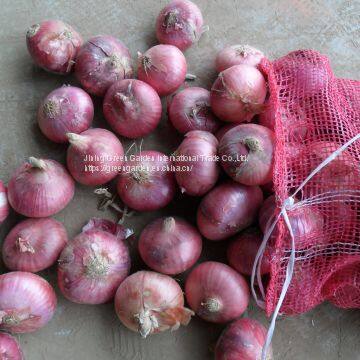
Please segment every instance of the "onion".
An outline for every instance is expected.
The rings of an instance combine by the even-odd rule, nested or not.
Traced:
[[[149,335],[162,332],[168,330],[177,330],[182,325],[188,325],[194,312],[184,307],[184,298],[182,290],[176,281],[169,276],[147,271],[139,271],[127,278],[118,288],[115,298],[115,307],[117,315],[123,324],[132,331],[139,332],[141,336],[145,338]]]
[[[162,44],[174,45],[183,51],[190,47],[194,43],[198,41],[204,31],[203,22],[203,18],[200,9],[192,2],[188,0],[174,0],[164,7],[158,16],[156,23],[156,34],[158,41]]]
[[[65,208],[72,199],[74,195],[75,187],[74,181],[64,167],[56,161],[47,159],[38,159],[31,156],[28,161],[16,169],[10,180],[8,187],[8,199],[10,204],[14,210],[23,215],[29,217],[46,217],[51,216]]]
[[[161,120],[162,108],[161,101],[155,90],[145,82],[139,80],[127,79],[115,83],[109,88],[104,99],[103,108],[105,118],[116,133],[129,138],[136,138],[146,136],[155,129]]]
[[[51,218],[45,218],[41,219],[28,219],[21,222],[12,229],[3,242],[2,251],[3,260],[7,268],[11,270],[37,272],[45,269],[51,266],[55,263],[68,240],[66,231],[63,225],[59,222]]]
[[[0,224],[5,221],[9,214],[9,206],[7,196],[7,190],[3,182],[0,179]]]
[[[262,111],[267,91],[266,87],[266,83],[264,78],[260,71],[253,67],[246,65],[236,65],[221,72],[212,87],[210,99],[212,111],[222,120],[230,122],[246,122],[251,120],[254,115]]]
[[[124,154],[122,145],[118,138],[111,132],[107,130],[99,128],[92,128],[80,134],[68,133],[67,136],[71,145],[69,147],[67,153],[67,165],[70,172],[74,179],[80,183],[86,185],[99,185],[104,184],[116,177],[121,168]]]
[[[270,130],[260,125],[252,124],[242,124],[228,131],[222,138],[219,145],[219,153],[221,160],[221,164],[226,172],[233,180],[246,185],[264,185],[272,180],[273,172],[273,164],[275,141],[275,134]]]
[[[65,74],[71,71],[78,51],[83,42],[82,38],[78,32],[69,25],[59,20],[48,20],[31,26],[27,31],[26,38],[28,50],[35,64],[48,71],[61,74]]]
[[[120,173],[117,185],[117,190],[119,195],[124,203],[131,208],[138,211],[153,211],[164,207],[170,203],[174,196],[176,191],[176,184],[174,175],[170,170],[171,163],[168,157],[163,153],[155,151],[143,151],[135,155],[131,155],[124,165],[124,170]]]
[[[263,200],[262,190],[256,186],[252,187],[238,184],[232,181],[228,181],[217,186],[212,190],[202,199],[197,212],[197,220],[198,228],[203,236],[210,240],[223,240],[233,235],[251,225],[255,220],[259,209]]]
[[[70,132],[78,134],[88,129],[92,122],[94,114],[94,106],[91,98],[86,92],[79,88],[71,86],[63,86],[50,92],[41,103],[38,112],[38,124],[43,134],[52,141],[59,143],[67,142],[66,133]]]
[[[177,47],[170,45],[156,45],[148,50],[143,54],[139,54],[138,75],[139,80],[141,80],[147,83],[155,89],[160,96],[169,95],[179,88],[185,80],[187,68],[186,60],[182,52]]]
[[[216,159],[218,142],[214,135],[205,131],[194,130],[186,134],[184,139],[175,153],[176,157],[175,166],[179,169],[183,169],[186,167],[190,167],[191,171],[185,171],[181,170],[177,171],[175,175],[177,182],[180,187],[182,192],[195,196],[201,196],[208,192],[216,183],[218,179],[220,170]]]
[[[191,272],[186,280],[185,291],[187,301],[192,309],[204,320],[216,323],[224,323],[232,320],[242,315],[247,308],[250,296],[248,285],[244,277],[226,265],[218,262],[209,261],[199,265]]]
[[[146,264],[152,269],[161,273],[172,275],[178,274],[184,272],[194,265],[200,256],[202,248],[202,240],[200,235],[194,227],[181,218],[167,217],[165,218],[160,218],[147,225],[141,234],[138,245],[141,257]]]
[[[234,123],[230,124],[228,124],[221,127],[215,134],[215,136],[218,140],[220,142],[223,136],[230,130],[239,125],[240,124]]]
[[[107,35],[100,35],[91,38],[81,47],[76,58],[75,73],[78,80],[87,92],[99,96],[104,96],[107,90],[114,82],[126,78],[130,78],[133,74],[131,55],[128,49],[121,41],[114,37]]]
[[[216,69],[219,73],[235,65],[243,65],[241,64],[257,67],[260,63],[263,58],[264,58],[264,54],[259,50],[255,48],[248,45],[235,45],[226,47],[217,54],[216,61]]]
[[[56,309],[57,301],[54,290],[48,282],[39,276],[28,272],[22,272],[16,271],[0,275],[0,329],[17,333],[26,333],[35,331],[46,325],[52,318]]]
[[[294,72],[290,78],[290,82],[286,85],[290,87],[295,87],[294,91],[298,92],[298,98],[303,96],[307,98],[315,96],[326,88],[329,80],[329,76],[326,69],[323,65],[319,64],[305,63],[303,58],[302,61],[302,65],[290,70]],[[293,82],[293,84],[290,83]]]
[[[244,360],[256,360],[261,359],[263,346],[265,345],[267,334],[266,328],[256,320],[248,318],[241,318],[228,326],[224,331],[218,341],[215,350],[215,360],[235,360],[239,359]],[[273,353],[271,347],[270,347],[267,353],[266,360],[273,360]]]
[[[62,252],[59,260],[58,275],[58,282],[60,290],[67,299],[73,302],[83,304],[100,304],[108,302],[113,298],[118,287],[123,280],[128,276],[130,269],[130,259],[129,252],[124,242],[126,233],[121,227],[115,236],[113,231],[106,231],[102,225],[91,222],[82,233],[78,235],[71,241],[67,245]]]
[[[266,101],[263,111],[259,113],[258,119],[259,117],[259,124],[268,128],[273,131],[275,130],[275,112],[274,105],[271,101]]]
[[[219,121],[212,112],[210,106],[210,92],[204,88],[196,87],[189,87],[176,94],[172,100],[168,108],[168,112],[169,118],[174,127],[181,133],[184,134],[193,130],[201,130],[213,133],[221,126]]]
[[[0,332],[0,359],[5,360],[24,360],[23,352],[22,351],[17,339],[9,334],[2,332]]]

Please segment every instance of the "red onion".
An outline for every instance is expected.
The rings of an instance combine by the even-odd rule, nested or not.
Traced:
[[[136,138],[146,136],[155,129],[161,120],[162,108],[161,101],[158,95],[154,89],[146,83],[142,81],[133,79],[127,79],[115,83],[109,88],[104,99],[103,108],[104,115],[106,119],[115,132],[123,136],[130,138]]]
[[[76,303],[87,304],[101,304],[109,301],[113,298],[118,287],[123,280],[128,276],[130,269],[130,259],[129,252],[123,241],[126,233],[122,230],[116,232],[116,236],[113,232],[105,230],[101,224],[97,224],[91,223],[88,229],[79,234],[71,241],[67,245],[62,252],[59,260],[58,275],[58,281],[59,287],[64,296],[69,300]]]
[[[63,86],[50,92],[40,105],[38,112],[38,120],[39,126],[43,134],[52,141],[59,143],[67,142],[66,133],[70,132],[78,134],[88,129],[92,122],[94,114],[94,107],[91,97],[83,90],[79,88],[71,86]]]
[[[160,218],[148,224],[142,232],[138,244],[141,257],[146,264],[152,269],[161,273],[172,275],[178,274],[184,272],[194,265],[200,256],[202,248],[202,240],[200,235],[195,228],[183,219],[176,217],[168,217],[164,218]]]
[[[168,276],[149,271],[139,271],[127,278],[120,286],[117,291],[115,298],[115,307],[117,315],[123,324],[132,331],[139,332],[141,336],[145,338],[149,335],[159,333],[168,330],[177,330],[182,325],[188,325],[194,312],[184,307],[184,296],[181,288],[175,280]]]
[[[265,345],[267,334],[266,328],[256,320],[248,318],[241,318],[229,325],[222,334],[217,343],[215,350],[215,360],[257,360],[261,359],[263,346]],[[270,346],[265,360],[273,360],[273,352]]]
[[[177,171],[175,175],[177,182],[180,187],[182,192],[195,196],[201,196],[208,192],[216,183],[218,179],[220,171],[217,160],[217,150],[218,142],[214,135],[206,131],[194,130],[186,134],[184,139],[175,153],[176,157],[175,166],[181,169],[188,167],[192,170],[190,171],[185,171],[181,170]]]
[[[158,41],[162,44],[174,45],[183,51],[190,47],[194,43],[198,41],[205,30],[203,26],[203,18],[200,9],[192,2],[188,0],[173,0],[162,9],[157,19],[156,26],[156,34]]]
[[[17,333],[26,333],[35,331],[46,325],[52,318],[56,309],[57,301],[55,293],[51,285],[45,280],[39,276],[28,272],[16,271],[0,275],[0,329]]]
[[[274,131],[275,127],[275,111],[273,102],[267,101],[265,104],[263,111],[259,114],[258,119],[259,117],[259,124],[268,128],[273,131]]]
[[[244,277],[225,264],[212,261],[208,261],[199,265],[191,272],[186,280],[185,291],[187,301],[192,309],[204,320],[216,323],[224,323],[232,320],[242,315],[247,308],[250,296],[248,285]]]
[[[108,88],[116,81],[132,77],[133,73],[131,56],[129,50],[121,41],[114,37],[107,35],[100,35],[91,38],[80,48],[76,59],[75,74],[78,80],[87,92],[99,96],[104,96]]]
[[[213,112],[222,120],[230,122],[246,122],[251,120],[254,115],[262,111],[267,91],[266,86],[266,82],[261,72],[254,67],[246,65],[236,65],[221,72],[212,87],[210,99]]]
[[[325,67],[319,64],[314,64],[310,63],[302,63],[302,65],[292,69],[295,73],[290,77],[290,81],[294,82],[294,84],[290,84],[287,86],[294,86],[299,94],[298,96],[311,97],[315,96],[325,89],[329,80],[329,76]]]
[[[220,142],[223,136],[230,130],[239,125],[240,124],[234,123],[230,124],[228,124],[221,127],[215,134],[215,136],[218,140]]]
[[[99,128],[92,128],[80,134],[68,133],[67,136],[71,145],[69,147],[67,153],[67,165],[70,172],[76,181],[84,185],[99,185],[104,184],[116,177],[121,168],[124,154],[122,145],[118,138],[111,132],[107,130]]]
[[[22,351],[17,339],[9,334],[2,332],[0,332],[0,359],[3,360],[24,360],[23,352]]]
[[[197,220],[198,228],[204,237],[210,240],[223,240],[235,234],[249,226],[255,221],[258,212],[263,200],[262,190],[256,186],[247,186],[238,184],[232,181],[228,181],[217,186],[212,190],[202,199],[197,212]]]
[[[190,87],[181,91],[174,96],[168,108],[168,112],[169,118],[174,127],[181,133],[184,134],[193,130],[201,130],[213,133],[221,126],[219,121],[212,112],[210,106],[210,93],[208,90],[198,87]]]
[[[138,75],[139,80],[141,80],[147,83],[155,89],[160,96],[169,95],[179,88],[185,80],[187,68],[186,60],[182,52],[177,47],[170,45],[156,45],[148,50],[143,54],[139,54]]]
[[[228,131],[222,138],[219,145],[219,153],[222,165],[225,171],[233,180],[246,185],[264,185],[272,180],[273,170],[273,162],[275,142],[275,134],[270,130],[260,125],[254,124],[242,124]]]
[[[117,188],[118,193],[124,203],[131,208],[138,211],[153,211],[164,207],[170,203],[174,196],[176,191],[176,184],[174,175],[170,170],[171,163],[168,157],[163,153],[155,151],[143,151],[135,155],[130,155],[124,166],[124,171],[120,172]]]
[[[0,224],[5,221],[5,220],[9,214],[9,206],[7,196],[7,190],[3,182],[0,179]]]
[[[8,199],[10,204],[14,210],[23,215],[29,217],[46,217],[51,216],[65,208],[72,199],[74,195],[75,187],[74,181],[64,167],[59,163],[53,160],[30,157],[28,161],[16,169],[10,180],[8,187]]]
[[[28,50],[34,62],[42,68],[48,71],[61,74],[65,74],[71,71],[78,51],[83,42],[81,35],[73,28],[69,25],[59,20],[48,20],[31,26],[27,31],[26,38]]]
[[[40,219],[28,219],[21,222],[12,229],[3,242],[2,252],[3,260],[7,268],[11,270],[37,272],[45,269],[51,266],[55,263],[68,240],[66,231],[63,225],[59,222],[51,218],[44,218]]]

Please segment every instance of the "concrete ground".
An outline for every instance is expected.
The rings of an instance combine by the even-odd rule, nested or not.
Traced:
[[[63,84],[77,84],[72,76],[64,77],[48,74],[33,65],[26,50],[25,31],[29,25],[48,18],[59,18],[77,27],[85,38],[98,34],[111,34],[118,37],[128,45],[133,55],[155,44],[154,25],[156,15],[167,1],[143,0],[80,0],[72,1],[50,0],[0,0],[0,177],[6,182],[15,168],[29,156],[41,156],[64,161],[66,147],[53,144],[42,136],[36,124],[36,112],[40,99],[53,89]],[[357,78],[359,69],[359,2],[342,0],[274,0],[270,1],[210,0],[197,0],[210,30],[199,43],[186,52],[190,72],[198,75],[197,85],[209,87],[215,78],[213,65],[216,52],[227,44],[248,43],[263,50],[271,58],[279,57],[294,49],[313,48],[329,55],[336,76]],[[143,340],[123,327],[117,319],[112,304],[97,306],[81,306],[65,301],[59,293],[59,305],[55,318],[42,331],[18,337],[28,360],[86,359],[91,360],[204,360],[213,358],[212,349],[223,327],[206,323],[195,318],[188,327],[172,333],[166,333]],[[339,310],[327,303],[306,314],[295,318],[280,319],[273,342],[275,359],[280,360],[360,360],[360,312]],[[89,188],[78,185],[75,200],[55,218],[65,223],[71,237],[77,233],[89,217],[102,216],[115,219],[115,214],[109,212],[102,214],[96,210],[97,199]],[[138,234],[145,224],[161,214],[177,214],[193,220],[197,200],[180,198],[177,202],[161,212],[138,215],[126,222]],[[181,138],[168,126],[165,115],[157,131],[145,139],[144,148],[169,152],[175,149]],[[207,244],[203,257],[213,259],[224,253],[225,244]],[[0,229],[0,240],[20,218],[13,214]],[[96,126],[106,127],[101,112],[101,101],[97,100]],[[268,323],[261,311],[251,306],[247,314]],[[55,285],[55,270],[51,269],[42,274]],[[131,247],[134,254],[133,271],[141,267],[132,242]]]

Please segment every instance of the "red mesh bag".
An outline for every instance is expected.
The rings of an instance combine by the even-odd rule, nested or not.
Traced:
[[[273,62],[265,60],[261,65],[262,70],[267,77],[270,91],[269,106],[275,110],[276,153],[274,167],[274,188],[278,206],[281,207],[285,200],[292,195],[314,169],[336,150],[360,133],[360,82],[335,78],[327,58],[319,53],[309,50],[293,52]],[[304,313],[327,299],[341,308],[360,308],[360,140],[354,142],[336,158],[316,174],[296,195],[294,208],[287,211],[290,217],[294,211],[312,212],[323,218],[321,226],[314,226],[305,235],[295,239],[295,263],[292,279],[281,308],[280,312],[287,315]],[[271,265],[271,276],[266,295],[266,311],[269,316],[276,307],[286,276],[286,270],[291,252],[288,229],[283,218],[279,219],[276,239],[271,237],[271,244],[276,250],[274,260]]]

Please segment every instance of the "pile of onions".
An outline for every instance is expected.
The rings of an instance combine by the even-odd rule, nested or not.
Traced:
[[[187,65],[185,57],[181,51],[177,47],[170,45],[156,45],[148,50],[143,54],[139,54],[138,75],[139,80],[141,80],[147,83],[155,89],[160,96],[165,96],[171,94],[181,86],[185,80],[187,69]]]
[[[140,255],[144,262],[152,269],[164,274],[173,275],[181,273],[187,270],[194,265],[200,256],[202,248],[202,240],[200,235],[195,228],[183,219],[176,217],[167,217],[165,218],[160,218],[152,222],[145,227],[141,234],[138,245]]]
[[[241,318],[228,326],[224,331],[218,341],[215,350],[215,360],[233,360],[237,359],[246,360],[253,360],[261,359],[263,346],[265,345],[267,334],[266,328],[256,320],[248,318]],[[273,360],[273,353],[271,347],[270,347],[266,355],[266,360]]]
[[[234,122],[244,122],[251,121],[254,115],[262,111],[267,91],[266,82],[261,72],[254,67],[246,65],[236,65],[227,69],[220,73],[217,79],[212,86],[210,99],[213,112],[223,121]]]
[[[37,272],[45,269],[53,265],[58,258],[60,253],[68,241],[67,233],[63,225],[58,221],[51,218],[44,218],[40,219],[28,219],[21,222],[12,229],[3,242],[2,251],[3,260],[7,268],[11,270],[33,272]]]
[[[43,134],[49,139],[55,142],[60,143],[68,142],[67,141],[66,133],[70,132],[78,134],[88,129],[92,122],[94,114],[94,106],[91,98],[85,91],[80,88],[71,86],[62,86],[49,93],[39,106],[37,119],[40,128]]]
[[[51,216],[65,208],[72,199],[74,195],[75,187],[74,181],[64,167],[56,161],[47,159],[38,159],[31,156],[28,161],[19,167],[12,176],[8,185],[8,199],[10,204],[14,210],[23,215],[29,217],[46,217]]]
[[[120,197],[125,204],[131,208],[138,211],[153,211],[164,207],[170,203],[174,196],[176,191],[176,184],[174,175],[169,168],[171,163],[168,157],[163,153],[155,151],[143,151],[135,155],[131,155],[124,165],[124,170],[120,173],[117,185],[117,190]]]
[[[104,184],[115,178],[120,170],[123,163],[123,157],[124,153],[122,145],[119,139],[111,132],[105,129],[97,128],[92,128],[80,134],[68,133],[67,136],[70,143],[67,153],[67,166],[71,174],[75,180],[84,185],[99,185]]]
[[[16,338],[4,332],[0,332],[0,358],[3,360],[24,360],[24,358],[23,353],[19,344]]]
[[[244,277],[228,266],[222,263],[212,261],[208,261],[199,265],[191,272],[186,280],[185,291],[187,301],[192,309],[204,320],[216,323],[224,323],[236,319],[244,313],[248,306],[250,295],[247,283]]]
[[[61,74],[69,73],[72,70],[75,58],[79,49],[83,42],[82,38],[78,32],[69,25],[59,20],[48,20],[37,24],[32,25],[27,31],[26,38],[28,50],[35,64],[48,71]]]
[[[210,92],[204,88],[196,87],[190,87],[181,91],[174,96],[168,108],[168,115],[172,124],[180,133],[185,134],[190,131],[195,130],[199,130],[208,131],[212,133],[216,132],[220,125],[219,121],[211,111],[210,102]]]
[[[0,329],[16,333],[26,333],[35,331],[46,325],[52,318],[56,309],[57,301],[54,290],[48,282],[39,276],[28,272],[17,272],[17,271],[0,275]]]
[[[202,200],[197,211],[197,222],[198,228],[203,236],[210,240],[223,240],[235,234],[251,225],[255,220],[263,200],[263,195],[261,189],[257,186],[244,186],[230,180],[213,188]]]
[[[157,93],[153,88],[143,81],[132,79],[126,79],[117,82],[112,85],[106,93],[103,104],[103,109],[104,115],[107,121],[116,133],[129,138],[136,138],[146,136],[156,128],[161,119],[162,108],[161,101]]]
[[[272,180],[275,142],[275,134],[267,128],[256,124],[242,124],[226,132],[222,138],[219,145],[219,152],[221,164],[225,171],[233,180],[246,185],[264,185]]]
[[[95,223],[91,223],[88,230],[83,231],[67,244],[60,256],[58,270],[58,282],[60,290],[67,299],[76,303],[85,304],[100,304],[108,302],[113,298],[118,287],[125,278],[129,275],[130,267],[130,257],[128,249],[124,242],[123,231],[117,231],[116,235],[111,232],[105,231],[101,224],[98,228]]]
[[[158,16],[156,23],[156,34],[158,41],[162,44],[174,45],[183,51],[190,47],[191,45],[199,40],[204,30],[203,23],[203,18],[200,9],[192,2],[188,0],[174,0],[164,7]]]
[[[108,88],[116,81],[131,77],[133,73],[131,56],[129,50],[121,41],[114,37],[107,35],[100,35],[91,38],[80,48],[76,59],[75,74],[78,80],[87,92],[99,96],[104,96]]]
[[[115,308],[117,315],[122,323],[129,329],[138,333],[145,338],[149,335],[169,330],[176,330],[182,325],[186,325],[190,322],[191,317],[194,313],[190,310],[184,307],[184,298],[182,290],[178,283],[169,276],[149,271],[139,271],[128,277],[119,287],[116,293],[115,300]]]
[[[5,221],[5,220],[9,214],[9,206],[7,196],[7,190],[3,182],[0,179],[0,224]]]

